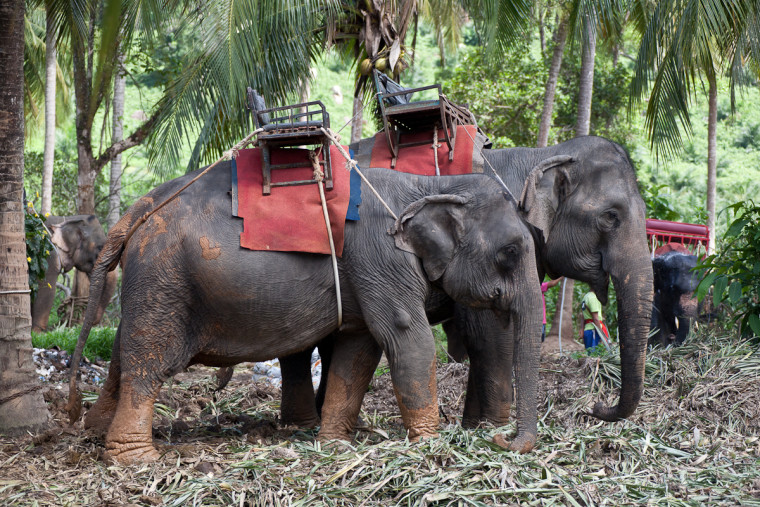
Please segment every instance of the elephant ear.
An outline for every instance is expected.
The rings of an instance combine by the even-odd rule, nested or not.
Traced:
[[[70,240],[66,232],[67,225],[71,222],[64,217],[49,217],[46,222],[51,234],[50,240],[56,248],[58,254],[61,267],[61,272],[69,272],[74,266],[74,261],[73,256],[75,248],[70,245]]]
[[[574,158],[568,155],[559,155],[543,160],[531,170],[524,184],[519,201],[519,208],[523,213],[525,220],[532,225],[547,232],[560,203],[570,192],[571,182],[569,174],[564,166],[573,162]]]
[[[409,205],[398,218],[389,233],[393,235],[397,248],[414,254],[422,260],[424,269],[430,281],[438,280],[443,274],[451,261],[458,246],[465,233],[464,220],[465,206],[472,198],[468,195],[440,194],[425,197]]]

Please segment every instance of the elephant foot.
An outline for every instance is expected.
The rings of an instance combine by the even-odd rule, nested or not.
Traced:
[[[322,427],[319,432],[317,437],[320,442],[340,441],[344,441],[348,442],[352,441],[352,437],[353,431],[350,432],[346,431],[336,430],[334,429],[332,430]]]
[[[501,447],[505,449],[523,454],[530,452],[535,446],[536,440],[537,438],[535,434],[526,434],[528,433],[518,434],[517,437],[511,442],[507,441],[504,435],[498,433],[492,437],[492,441]]]
[[[104,460],[110,464],[115,463],[125,465],[147,463],[157,461],[161,456],[151,443],[141,442],[130,442],[106,441],[106,451],[104,454]]]

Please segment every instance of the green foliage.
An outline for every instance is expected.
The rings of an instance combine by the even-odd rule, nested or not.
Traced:
[[[33,302],[39,288],[39,282],[44,279],[48,266],[47,259],[53,247],[48,234],[44,226],[42,217],[30,206],[25,208],[25,232],[28,267],[29,284],[31,292],[31,298]]]
[[[523,46],[503,54],[497,67],[486,65],[485,49],[475,48],[467,51],[450,79],[442,85],[450,97],[455,103],[466,103],[477,119],[479,124],[495,143],[499,147],[528,146],[535,145],[538,131],[538,124],[543,104],[544,84],[546,80],[546,71],[542,62],[533,58],[528,48]]]
[[[661,220],[678,221],[680,218],[679,214],[672,208],[671,203],[672,198],[667,186],[663,184],[659,185],[643,184],[640,181],[640,191],[646,205],[647,211],[647,217],[660,219]]]
[[[632,74],[630,67],[614,60],[610,54],[598,50],[595,63],[590,128],[591,134],[610,138],[624,145],[633,137],[633,130],[626,120],[625,109],[628,104],[628,89]],[[577,108],[579,93],[579,79],[581,64],[581,51],[565,54],[562,66],[557,90],[554,125],[552,130],[556,136],[556,143],[575,137],[575,129],[577,122]]]
[[[707,257],[698,268],[707,270],[696,291],[697,297],[701,300],[707,295],[709,288],[713,286],[713,302],[715,306],[724,302],[731,310],[731,321],[734,325],[738,323],[740,331],[743,336],[753,335],[760,336],[760,207],[750,200],[735,203],[727,208],[734,213],[735,219],[730,225],[723,239],[723,244],[719,251]]]
[[[77,339],[82,326],[80,326],[70,328],[60,327],[46,333],[38,333],[32,332],[32,345],[36,348],[50,348],[56,346],[62,350],[66,350],[69,354],[73,354]],[[84,356],[91,360],[98,357],[104,360],[110,360],[116,332],[116,327],[96,327],[91,330],[83,352]]]

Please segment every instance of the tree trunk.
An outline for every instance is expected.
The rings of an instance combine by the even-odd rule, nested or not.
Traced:
[[[585,39],[583,45],[582,62],[579,83],[579,93],[577,113],[576,137],[589,135],[590,131],[590,120],[592,103],[596,40],[596,30],[588,21],[585,35]]]
[[[361,95],[355,95],[353,101],[353,109],[351,133],[351,143],[357,142],[362,138],[363,126],[363,105]]]
[[[717,160],[717,90],[716,77],[714,72],[708,72],[709,91],[708,128],[708,151],[707,162],[708,166],[707,177],[707,195],[706,199],[707,221],[708,229],[710,233],[709,242],[709,253],[713,253],[715,249],[716,198]]]
[[[54,160],[56,111],[56,76],[57,62],[55,40],[56,35],[53,29],[52,17],[48,14],[47,18],[46,41],[46,55],[45,64],[46,68],[45,91],[45,134],[43,158],[42,195],[41,211],[44,216],[52,211],[52,187]]]
[[[37,380],[32,356],[30,300],[24,226],[23,182],[24,160],[23,71],[24,45],[24,0],[5,0],[0,3],[0,70],[0,132],[0,251],[0,351],[0,433],[19,433],[41,429],[49,424],[50,416],[40,390],[41,386]]]
[[[542,115],[539,128],[537,147],[546,147],[548,143],[548,139],[549,133],[552,123],[553,108],[557,84],[563,56],[567,35],[567,19],[563,18],[558,27],[554,37],[554,46],[552,60],[546,84],[545,91]]]
[[[123,121],[126,79],[123,66],[124,60],[124,54],[119,54],[119,64],[115,79],[114,87],[112,112],[113,116],[112,139],[112,143],[121,141],[123,137]],[[111,162],[110,184],[109,197],[109,210],[107,220],[109,230],[117,223],[120,217],[120,202],[122,171],[122,160],[121,154],[117,154]]]

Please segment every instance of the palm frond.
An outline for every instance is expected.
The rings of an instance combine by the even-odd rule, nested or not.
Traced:
[[[301,84],[310,78],[310,64],[322,43],[317,29],[325,13],[334,9],[334,4],[310,0],[299,2],[240,0],[225,0],[208,4],[198,28],[204,41],[203,46],[175,81],[170,85],[158,106],[159,118],[150,143],[150,158],[157,172],[168,171],[177,166],[184,146],[188,143],[195,147],[187,170],[193,170],[200,162],[210,162],[249,133],[251,125],[246,115],[246,86],[254,87],[265,97],[270,107],[294,97]]]
[[[466,11],[470,14],[483,38],[482,43],[487,49],[487,56],[492,57],[497,56],[511,46],[518,40],[524,37],[531,18],[531,7],[532,3],[526,0],[463,0],[463,5]]]

